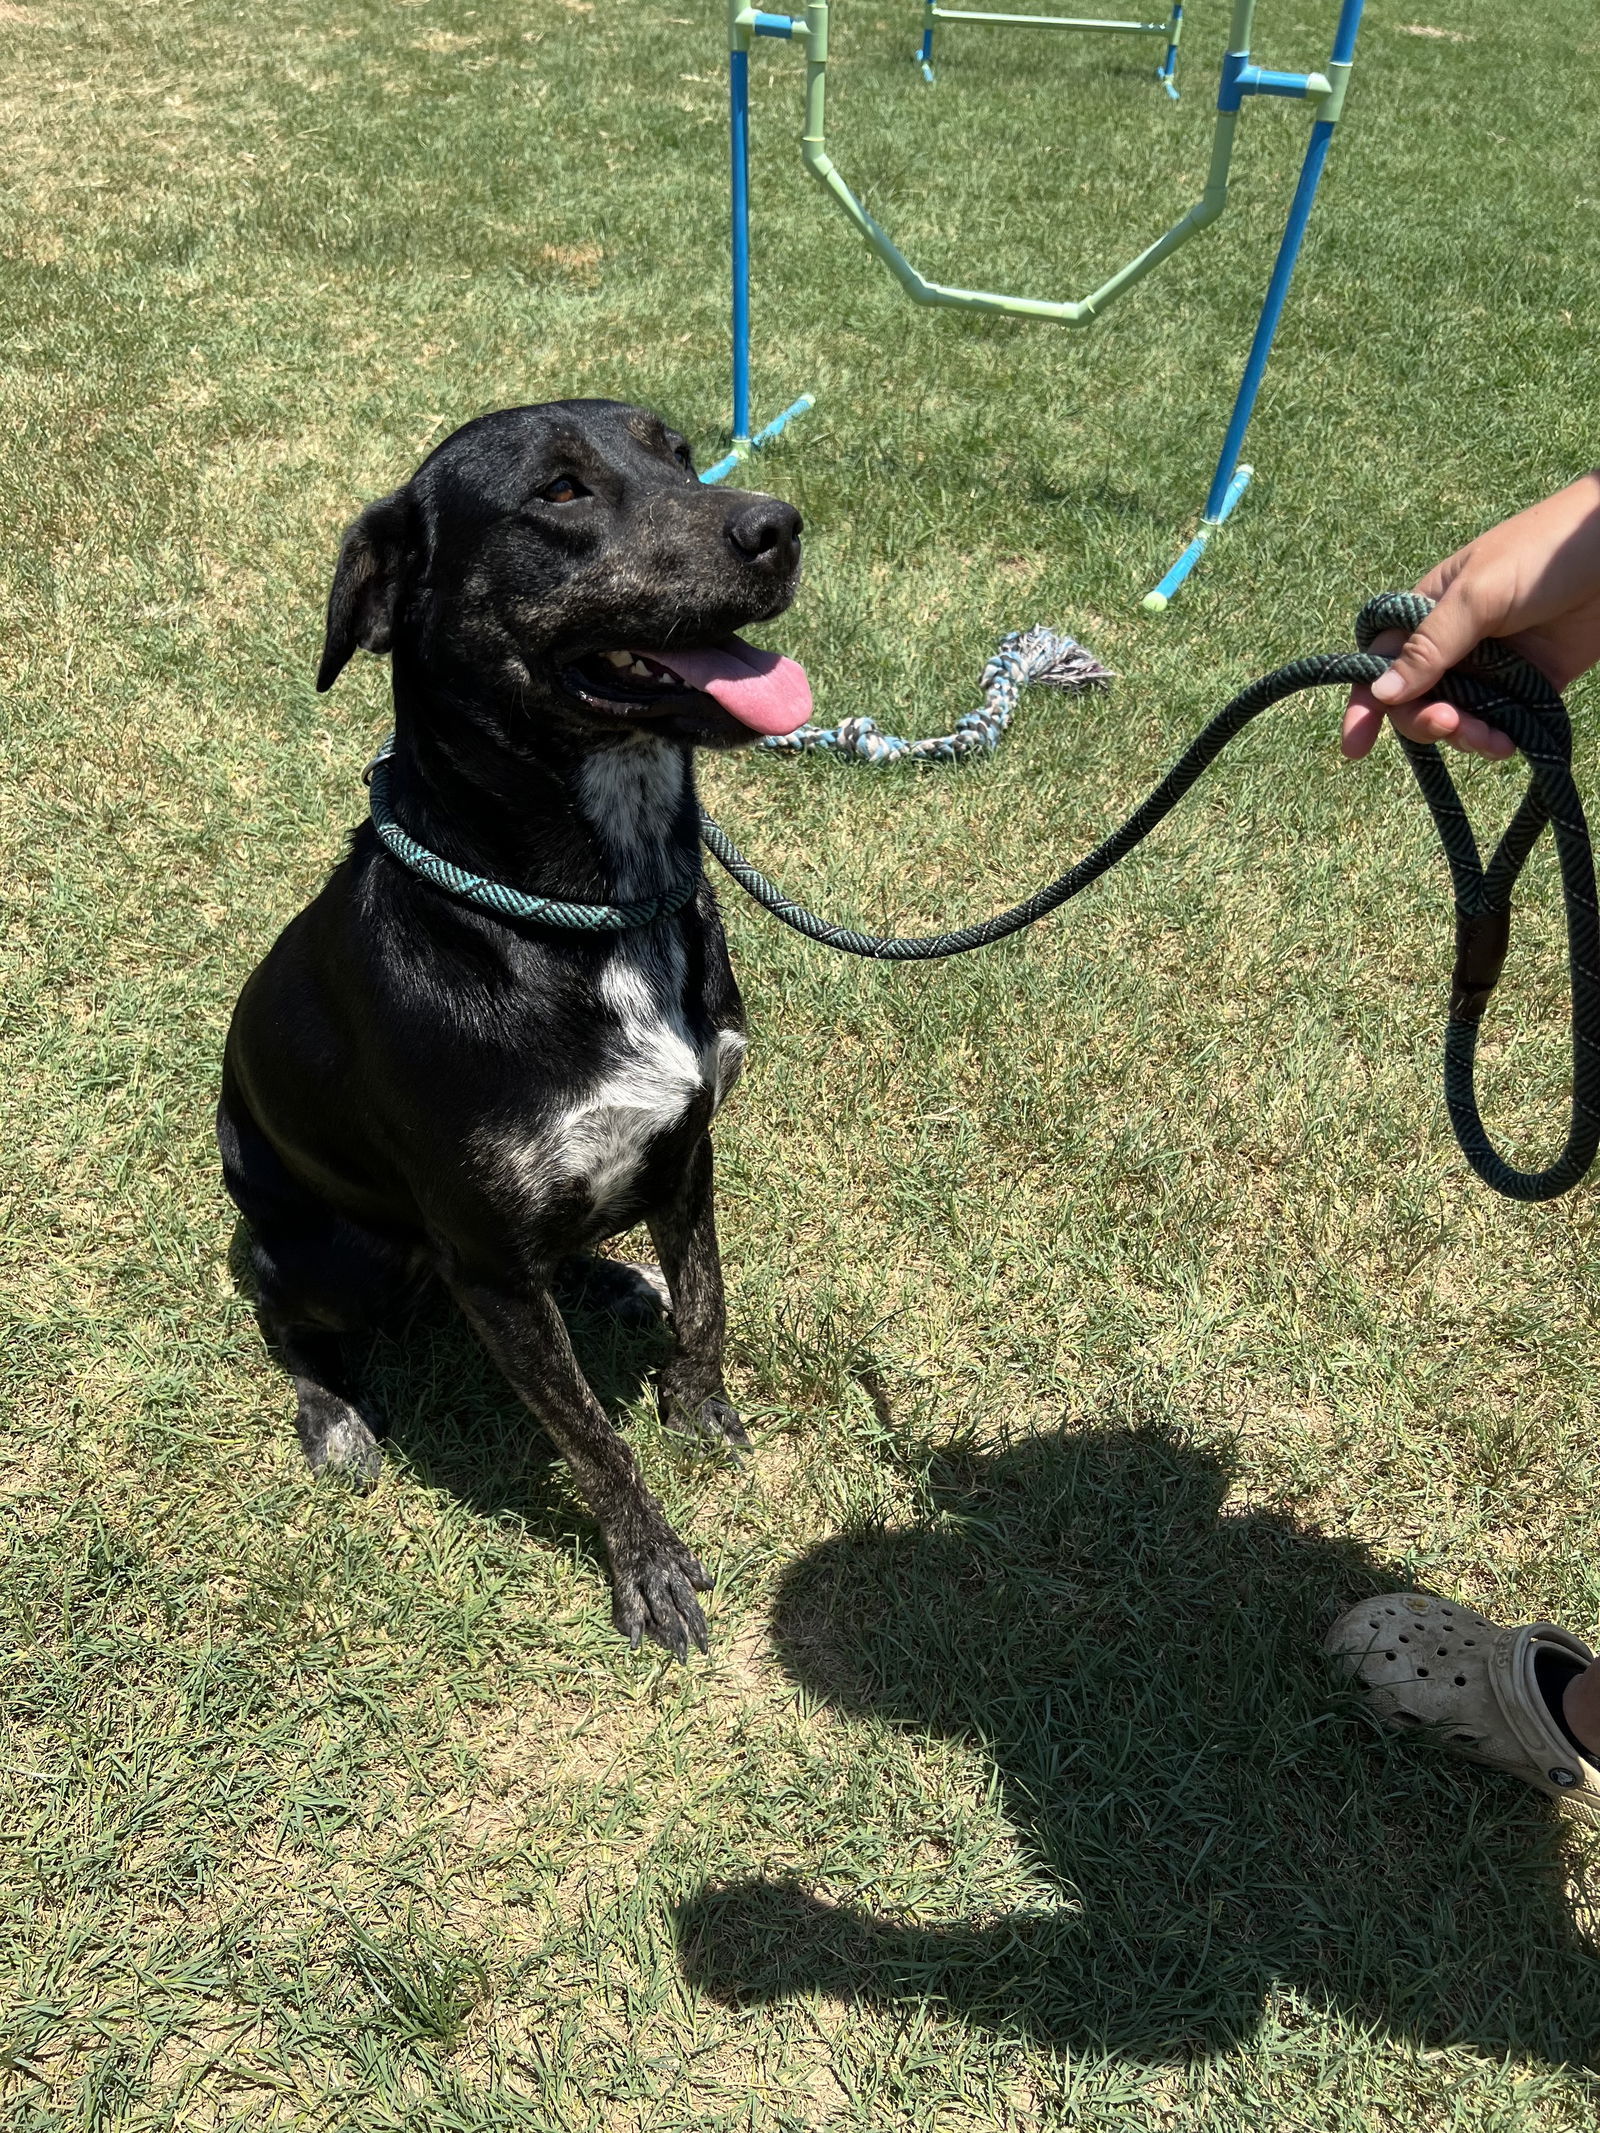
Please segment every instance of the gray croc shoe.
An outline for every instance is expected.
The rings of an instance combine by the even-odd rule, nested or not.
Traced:
[[[1366,1691],[1372,1709],[1392,1726],[1428,1728],[1437,1741],[1472,1759],[1504,1769],[1556,1799],[1575,1814],[1600,1826],[1600,1766],[1580,1754],[1552,1718],[1535,1676],[1536,1654],[1547,1650],[1586,1666],[1595,1656],[1577,1637],[1547,1622],[1501,1628],[1465,1606],[1418,1593],[1390,1593],[1362,1602],[1342,1615],[1324,1639],[1325,1648]]]

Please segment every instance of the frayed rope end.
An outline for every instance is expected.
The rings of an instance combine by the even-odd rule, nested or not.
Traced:
[[[1070,635],[1058,633],[1044,626],[1036,626],[1018,637],[1018,649],[1025,663],[1024,685],[1049,687],[1068,690],[1106,686],[1115,678],[1114,671],[1105,667],[1091,651]]]

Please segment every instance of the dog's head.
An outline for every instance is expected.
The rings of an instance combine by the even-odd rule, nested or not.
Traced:
[[[741,643],[734,632],[782,613],[793,597],[800,570],[800,516],[775,497],[701,485],[686,442],[650,412],[613,401],[571,400],[489,414],[466,425],[439,445],[406,485],[365,509],[345,535],[331,592],[317,689],[329,688],[357,647],[395,654],[396,686],[431,680],[455,699],[487,693],[515,704],[518,717],[559,723],[580,742],[631,727],[701,746],[726,747],[798,727],[811,713],[804,672],[792,661]]]

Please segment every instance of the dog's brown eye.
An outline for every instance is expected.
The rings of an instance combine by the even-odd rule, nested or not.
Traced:
[[[562,476],[549,483],[539,492],[542,500],[554,504],[565,504],[573,502],[591,493],[572,477]]]

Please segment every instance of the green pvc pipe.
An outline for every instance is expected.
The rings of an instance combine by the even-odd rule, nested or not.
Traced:
[[[1007,25],[1055,27],[1080,31],[1168,35],[1168,23],[1147,23],[1089,18],[1067,18],[1026,14],[982,12],[941,7],[936,5],[932,11],[934,18],[941,21],[968,21]]]
[[[829,0],[812,0],[808,8],[806,114],[801,154],[806,168],[847,216],[911,298],[921,304],[1084,325],[1192,236],[1218,218],[1226,204],[1228,174],[1238,113],[1218,113],[1207,179],[1200,200],[1176,223],[1136,258],[1087,297],[1077,300],[1046,300],[964,288],[928,281],[908,260],[854,194],[827,154],[825,109]],[[1246,37],[1255,0],[1235,0],[1234,30],[1243,16]]]

